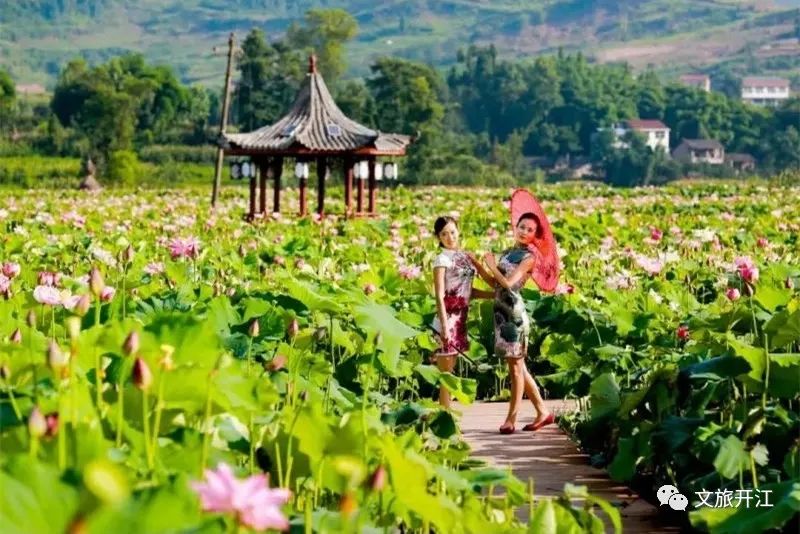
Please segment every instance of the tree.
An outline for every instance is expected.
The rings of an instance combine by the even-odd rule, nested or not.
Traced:
[[[395,58],[381,58],[371,66],[372,75],[367,81],[367,86],[375,101],[377,122],[381,130],[411,133],[417,130],[437,128],[444,116],[444,86],[443,81],[437,71],[428,65]]]
[[[248,34],[242,45],[243,54],[239,58],[237,66],[240,74],[240,80],[234,95],[237,122],[243,130],[250,131],[275,121],[287,110],[296,94],[304,75],[303,62],[301,55],[281,42],[271,44],[267,42],[265,34],[261,30],[255,29]]]
[[[12,117],[16,98],[16,92],[15,85],[9,73],[3,70],[0,70],[0,126],[6,127],[6,123],[10,122]]]
[[[311,9],[306,13],[303,26],[293,23],[287,31],[287,43],[290,47],[310,49],[318,56],[318,67],[328,83],[334,85],[346,70],[344,45],[355,37],[358,31],[358,24],[355,18],[343,9]]]

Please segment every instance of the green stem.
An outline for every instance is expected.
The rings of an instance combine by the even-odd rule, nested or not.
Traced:
[[[213,370],[209,375],[208,382],[208,387],[204,412],[203,425],[203,434],[204,432],[201,458],[200,473],[205,469],[208,458],[211,436],[211,432],[207,430],[210,425],[211,405],[212,377]]]
[[[116,438],[115,442],[118,449],[122,444],[122,432],[124,417],[124,378],[121,376],[117,385],[118,389],[118,402],[119,406],[117,420]]]
[[[58,410],[60,421],[60,428],[58,432],[58,461],[59,469],[63,471],[66,467],[66,443],[65,439],[66,429],[66,424],[63,409],[62,395],[63,391],[61,383],[59,381],[58,392]]]
[[[159,381],[157,397],[155,409],[156,410],[153,430],[152,435],[152,449],[155,459],[158,455],[159,449],[158,439],[161,420],[161,415],[163,407],[163,400],[165,376],[166,371],[163,368],[159,377]]]
[[[764,337],[765,365],[765,372],[764,387],[762,395],[762,410],[765,410],[766,408],[768,393],[768,389],[770,374],[770,359],[768,339],[768,336],[765,332]]]
[[[246,373],[248,377],[250,376],[251,372],[251,354],[253,342],[253,338],[249,337],[247,354],[246,357]]]
[[[39,438],[35,436],[31,436],[29,446],[29,454],[32,459],[36,459],[38,456],[39,442]]]
[[[127,263],[123,268],[123,274],[121,283],[122,295],[122,318],[124,322],[126,315],[126,283],[127,267]]]
[[[150,439],[150,425],[149,420],[148,397],[147,390],[142,388],[142,418],[144,437],[144,443],[148,469],[151,473],[153,470],[153,457]]]
[[[51,306],[51,337],[54,341],[55,339],[55,306]]]
[[[279,441],[276,440],[275,445],[275,455],[277,467],[278,477],[278,487],[285,487],[283,479],[283,474],[282,461],[280,451],[280,446]]]
[[[12,386],[6,378],[6,390],[9,397],[9,400],[15,415],[18,420],[22,422],[22,415],[19,409],[14,396]]]
[[[249,469],[251,476],[255,471],[255,430],[253,413],[250,411],[249,418],[248,428],[249,432]]]

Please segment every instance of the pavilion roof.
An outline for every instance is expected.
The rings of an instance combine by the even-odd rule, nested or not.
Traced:
[[[289,112],[275,123],[247,133],[223,133],[221,142],[226,150],[233,153],[276,154],[286,155],[358,153],[376,155],[404,155],[407,146],[414,140],[411,136],[393,133],[384,133],[365,126],[347,117],[337,106],[322,77],[317,71],[314,56],[311,56],[308,75]]]

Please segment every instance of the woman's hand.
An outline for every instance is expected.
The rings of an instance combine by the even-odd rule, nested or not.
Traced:
[[[467,252],[466,254],[471,263],[476,267],[478,267],[482,265],[480,261],[478,259],[473,253]]]
[[[491,269],[495,269],[496,267],[496,262],[494,254],[490,252],[488,252],[484,254],[483,258],[485,262]]]

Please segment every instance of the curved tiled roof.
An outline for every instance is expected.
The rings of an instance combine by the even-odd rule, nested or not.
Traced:
[[[367,127],[345,116],[335,103],[321,75],[316,71],[315,60],[312,55],[306,80],[289,112],[275,123],[248,133],[238,133],[222,134],[221,142],[226,149],[238,152],[279,153],[284,154],[299,153],[344,153],[365,150],[372,154],[404,154],[406,148],[413,140],[410,136],[399,134],[381,132]]]

